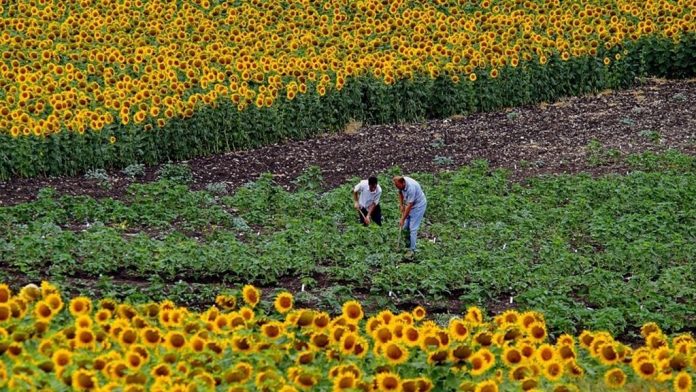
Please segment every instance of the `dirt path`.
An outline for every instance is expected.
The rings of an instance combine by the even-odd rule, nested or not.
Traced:
[[[670,148],[696,156],[696,110],[692,107],[696,99],[696,80],[648,80],[645,84],[629,90],[604,92],[596,95],[564,99],[559,102],[412,124],[370,126],[350,125],[344,133],[326,135],[305,141],[295,141],[188,161],[194,175],[193,189],[204,188],[207,184],[225,182],[229,189],[254,180],[263,172],[273,172],[277,183],[291,188],[293,180],[311,164],[321,167],[327,188],[335,187],[354,176],[363,177],[398,165],[405,172],[433,172],[454,168],[478,159],[487,159],[491,166],[509,168],[517,179],[540,174],[588,172],[595,174],[626,171],[625,166],[597,158],[597,151],[624,154],[646,151],[663,151]],[[111,188],[106,190],[95,181],[77,177],[18,179],[0,183],[0,205],[10,205],[33,199],[41,187],[53,187],[61,194],[122,197],[131,181],[118,171],[110,172]],[[149,167],[141,181],[155,180],[157,167]]]

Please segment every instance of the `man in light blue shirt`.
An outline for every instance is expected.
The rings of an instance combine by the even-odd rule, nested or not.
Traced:
[[[409,239],[409,248],[408,257],[412,256],[416,249],[416,241],[418,229],[423,218],[427,205],[427,200],[419,183],[410,177],[402,176],[395,176],[393,179],[394,186],[399,190],[399,200],[401,215],[399,225],[400,229],[408,229],[410,234]]]

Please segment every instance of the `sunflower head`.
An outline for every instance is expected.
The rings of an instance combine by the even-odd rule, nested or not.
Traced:
[[[362,319],[364,315],[361,304],[357,301],[352,300],[344,303],[342,310],[342,314],[348,322],[356,323]]]
[[[243,287],[242,294],[244,302],[248,304],[249,306],[254,307],[259,303],[261,294],[259,290],[255,287],[251,285],[247,285]]]
[[[417,307],[413,309],[412,314],[414,319],[417,321],[424,319],[427,313],[425,309],[421,306],[417,306]]]
[[[611,389],[618,389],[623,387],[626,381],[627,377],[625,373],[619,368],[613,368],[604,373],[604,381],[606,386]]]
[[[282,292],[277,295],[274,302],[274,306],[277,311],[282,314],[286,313],[292,309],[294,300],[292,294],[286,292]]]
[[[402,383],[399,375],[391,372],[382,372],[377,375],[375,380],[378,391],[400,391]]]

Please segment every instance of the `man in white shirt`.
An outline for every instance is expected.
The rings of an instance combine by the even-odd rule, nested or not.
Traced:
[[[379,203],[382,190],[378,183],[376,176],[372,176],[367,180],[362,180],[354,187],[353,192],[354,208],[360,212],[359,221],[366,226],[370,224],[373,220],[377,225],[381,226],[382,221],[381,210]]]

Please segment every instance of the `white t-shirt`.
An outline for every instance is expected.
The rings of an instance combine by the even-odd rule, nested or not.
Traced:
[[[359,193],[359,198],[358,203],[361,208],[368,208],[373,202],[376,206],[379,202],[382,190],[378,183],[375,192],[370,192],[369,187],[368,180],[362,180],[354,187],[353,191]]]

